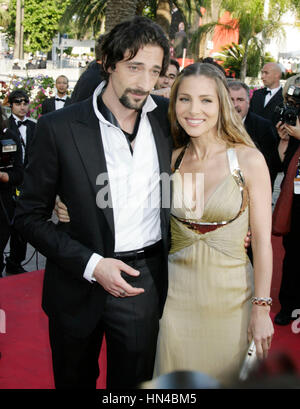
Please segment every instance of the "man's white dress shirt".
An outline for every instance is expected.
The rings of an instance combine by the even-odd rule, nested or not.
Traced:
[[[266,88],[268,89],[266,90],[271,92],[269,93],[265,96],[264,107],[265,107],[270,100],[277,92],[281,87],[281,84],[279,87],[272,89]]]
[[[112,202],[115,232],[115,252],[131,251],[145,247],[155,243],[161,239],[160,216],[160,184],[159,165],[157,151],[151,126],[146,113],[153,111],[157,105],[149,95],[142,109],[140,122],[134,145],[133,155],[131,154],[126,137],[121,129],[107,121],[98,110],[97,98],[106,84],[104,80],[95,90],[93,96],[93,107],[99,123],[106,161]],[[92,282],[92,276],[95,266],[102,257],[101,255],[94,253],[87,264],[84,274],[85,278]]]

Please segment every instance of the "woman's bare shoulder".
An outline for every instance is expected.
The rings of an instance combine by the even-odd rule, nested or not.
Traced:
[[[257,182],[259,179],[261,186],[266,186],[266,187],[270,185],[270,177],[268,168],[264,157],[262,153],[256,148],[246,146],[242,146],[237,148],[237,154],[240,168],[244,176],[247,186],[250,187],[254,185],[252,184],[258,185]]]
[[[265,164],[265,160],[263,154],[255,147],[251,147],[240,144],[235,147],[240,165],[241,167],[245,167],[248,168],[255,165],[258,166]]]

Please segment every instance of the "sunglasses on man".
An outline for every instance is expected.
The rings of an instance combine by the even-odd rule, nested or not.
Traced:
[[[20,104],[24,103],[24,105],[28,105],[29,104],[29,100],[22,98],[24,99],[17,99],[13,100],[13,102],[11,103],[18,105],[22,105]]]

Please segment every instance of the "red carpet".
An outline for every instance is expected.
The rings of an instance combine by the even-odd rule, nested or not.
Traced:
[[[0,279],[0,309],[6,312],[6,333],[0,333],[0,350],[1,354],[0,365],[0,389],[54,389],[54,384],[52,370],[51,355],[48,337],[48,321],[47,317],[41,308],[41,297],[43,278],[43,271],[36,271],[16,276],[5,277]],[[100,376],[98,380],[97,387],[101,389],[105,388],[106,370],[106,352],[104,343],[99,359],[100,367]]]
[[[41,308],[41,295],[43,271],[37,271],[16,276],[12,276],[0,279],[0,309],[6,313],[6,333],[1,333],[3,329],[0,322],[0,350],[1,354],[0,365],[0,389],[50,389],[54,388],[51,363],[51,356],[48,338],[47,318]],[[280,352],[287,354],[294,362],[300,374],[300,333],[296,334],[292,332],[292,327],[290,325],[283,327],[275,326],[275,334],[270,355]],[[280,285],[283,250],[281,244],[281,239],[273,237],[274,259],[274,269],[271,295],[274,301],[272,309],[272,317],[279,310],[278,295]],[[97,386],[104,389],[106,373],[105,346],[104,342],[99,360],[100,364],[100,375]],[[300,329],[300,322],[297,327]]]

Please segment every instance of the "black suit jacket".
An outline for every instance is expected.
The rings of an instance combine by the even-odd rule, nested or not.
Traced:
[[[82,73],[75,86],[71,96],[71,102],[73,103],[81,101],[88,98],[93,95],[94,91],[103,79],[102,70],[102,65],[98,63],[94,59],[88,66],[86,70]]]
[[[255,91],[254,92],[250,102],[250,111],[264,118],[270,120],[275,127],[278,121],[278,116],[275,112],[275,108],[283,103],[282,88],[280,88],[274,96],[270,100],[266,106],[264,107],[265,96],[263,88]]]
[[[28,166],[25,172],[23,187],[17,205],[15,220],[15,226],[29,242],[47,257],[43,294],[43,308],[49,316],[55,316],[69,328],[70,333],[80,336],[88,335],[99,321],[107,293],[98,283],[90,283],[83,276],[88,260],[94,252],[107,257],[113,257],[115,240],[113,212],[113,208],[99,208],[96,204],[97,195],[100,189],[109,189],[109,182],[97,180],[98,175],[108,173],[98,120],[94,112],[91,98],[86,100],[49,114],[39,119],[37,129],[37,136],[34,141]],[[167,114],[168,101],[163,98],[154,97],[158,107],[148,115],[155,139],[161,173],[170,173],[171,146]],[[169,243],[169,207],[161,208],[161,228],[164,247],[164,263],[161,268],[160,299],[162,308],[167,292],[167,259]],[[48,221],[52,214],[57,193],[68,208],[71,222],[56,225]]]
[[[264,156],[269,169],[272,185],[273,186],[277,174],[281,169],[281,161],[278,152],[278,144],[279,142],[276,129],[273,125],[272,122],[264,118],[249,111],[245,119],[244,124],[246,129],[256,146],[261,152]]]
[[[26,145],[25,149],[24,166],[26,166],[28,162],[28,157],[31,147],[35,132],[36,127],[36,123],[34,121],[30,120],[29,121],[27,126],[26,137]],[[8,129],[12,130],[13,132],[21,138],[21,137],[19,129],[16,124],[14,117],[11,115],[8,120]]]
[[[47,98],[43,101],[42,106],[42,115],[47,113],[55,111],[55,97],[50,97],[52,98]],[[71,100],[70,97],[67,97],[64,106],[65,107],[71,104]]]

